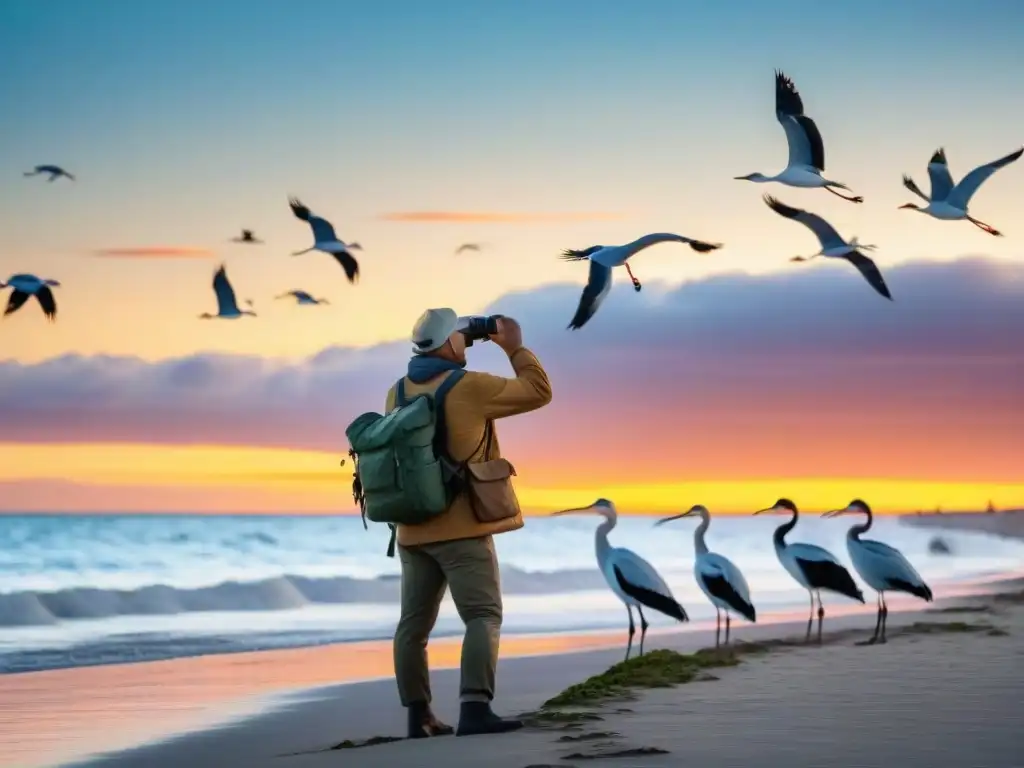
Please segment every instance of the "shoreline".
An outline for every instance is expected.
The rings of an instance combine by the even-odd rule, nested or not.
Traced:
[[[778,642],[789,635],[803,636],[805,621],[792,621],[764,626],[742,625],[734,636],[744,658],[697,678],[696,684],[652,689],[609,701],[600,701],[565,711],[546,709],[548,719],[535,717],[548,699],[621,661],[623,648],[506,659],[501,665],[496,710],[504,714],[534,714],[524,731],[472,741],[450,738],[384,743],[404,732],[404,712],[399,708],[392,680],[327,686],[291,698],[287,705],[247,719],[127,751],[72,764],[84,768],[169,768],[187,763],[191,768],[214,768],[229,763],[255,768],[317,768],[342,764],[352,768],[435,763],[459,768],[479,765],[479,749],[485,745],[497,768],[521,768],[525,765],[573,765],[576,759],[641,756],[645,766],[678,765],[661,754],[703,752],[712,760],[723,747],[750,753],[745,761],[721,764],[778,765],[781,758],[762,755],[757,738],[774,740],[774,748],[793,737],[778,719],[794,717],[778,697],[797,696],[804,709],[815,696],[822,700],[800,718],[815,717],[825,725],[809,736],[802,721],[799,743],[814,761],[844,727],[832,710],[844,708],[873,722],[872,732],[903,715],[917,730],[935,731],[935,738],[965,738],[961,695],[975,702],[967,717],[998,733],[1000,757],[1017,752],[1015,708],[1024,674],[1013,661],[1024,649],[1018,646],[1024,636],[1024,581],[1020,577],[990,584],[994,589],[969,596],[946,597],[922,610],[894,610],[890,618],[890,643],[869,649],[854,646],[874,628],[862,610],[827,615],[824,645]],[[457,669],[433,673],[435,708],[442,718],[453,723],[457,705]],[[694,654],[708,638],[696,632],[650,634],[648,648]],[[928,740],[909,740],[891,727],[888,732],[916,757],[928,752],[932,767],[969,764],[934,751]],[[873,686],[884,685],[911,701],[902,714],[889,702],[879,710]],[[705,712],[693,697],[716,699],[717,720],[700,728],[691,722]],[[735,709],[747,709],[760,738],[743,729],[743,739],[735,737]],[[979,688],[1001,717],[996,721],[967,687]],[[847,701],[833,700],[831,691],[842,685],[852,689]],[[875,765],[838,752],[844,766]],[[852,737],[866,749],[876,745],[857,730]],[[987,765],[1009,768],[1017,763],[988,761],[977,755]],[[938,707],[944,716],[933,719],[924,711]],[[966,665],[959,678],[950,680],[951,672]],[[994,757],[991,735],[984,743]],[[1011,596],[994,610],[1000,595]],[[988,692],[996,686],[995,704]]]
[[[240,749],[235,740],[252,743],[252,734],[276,734],[277,753],[307,749],[323,742],[404,732],[403,714],[394,691],[390,640],[290,649],[237,653],[118,665],[85,667],[0,676],[0,685],[11,702],[9,712],[18,712],[25,720],[0,723],[0,755],[21,768],[64,765],[116,767],[155,765],[166,756],[176,764],[187,762],[198,768],[225,748]],[[534,709],[541,700],[623,658],[625,629],[615,632],[602,631],[552,635],[510,635],[503,637],[497,706],[503,712]],[[457,711],[456,679],[461,637],[435,638],[430,645],[432,676],[438,713],[453,721]],[[649,631],[647,648],[667,647],[692,651],[702,647],[715,627],[713,621]],[[763,640],[784,633],[803,632],[805,611],[766,614],[757,626],[736,622],[734,637],[738,640]],[[826,632],[869,625],[874,605],[827,604]],[[937,601],[948,602],[990,593],[1020,578],[1020,574],[1005,575],[953,585],[937,594]],[[923,614],[919,600],[891,599],[892,616],[911,617]],[[246,760],[258,760],[268,746],[258,754],[251,754]]]

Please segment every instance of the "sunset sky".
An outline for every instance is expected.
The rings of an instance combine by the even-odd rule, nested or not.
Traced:
[[[0,280],[20,271],[57,279],[58,323],[48,325],[34,301],[0,323],[0,511],[349,511],[344,428],[360,412],[382,409],[386,388],[403,373],[411,324],[428,305],[513,314],[552,377],[554,402],[543,411],[499,424],[504,453],[515,463],[522,504],[538,511],[610,497],[626,512],[671,510],[699,502],[722,512],[750,511],[786,494],[808,509],[836,506],[860,495],[885,511],[1024,506],[1024,161],[1001,170],[972,201],[971,213],[1006,233],[995,239],[965,222],[940,222],[896,207],[914,199],[899,183],[905,171],[927,190],[926,160],[943,145],[955,178],[1022,145],[1024,102],[1005,96],[1019,90],[1019,33],[1024,7],[1005,2],[859,3],[855,8],[786,1],[744,7],[670,2],[365,3],[307,0],[300,9],[279,2],[10,0],[0,5]],[[735,176],[783,169],[785,137],[774,116],[773,71],[791,75],[826,142],[826,174],[866,197],[862,206],[823,193],[736,181]],[[599,314],[581,332],[566,331],[588,271],[555,258],[561,249],[628,241],[648,231],[672,231],[726,244],[711,255],[663,244],[631,262],[645,289],[634,294],[623,271]],[[881,300],[848,265],[788,262],[818,247],[809,231],[770,212],[760,198],[765,193],[824,215],[843,234],[871,243],[896,301]],[[326,254],[287,255],[311,244],[310,230],[287,209],[291,194],[334,222],[341,238],[362,243],[360,283],[353,287]],[[241,299],[252,297],[260,317],[228,322],[196,319],[216,307],[209,279],[223,261]],[[293,288],[330,298],[330,306],[302,307],[272,298]],[[21,175],[39,163],[59,163],[77,176],[76,182]],[[470,364],[494,372],[509,370],[497,350],[478,345]],[[242,227],[254,229],[265,245],[231,244]],[[482,252],[453,254],[463,242],[482,242]]]

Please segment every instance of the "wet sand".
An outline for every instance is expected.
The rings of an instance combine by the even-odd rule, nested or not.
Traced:
[[[314,648],[214,656],[145,663],[48,671],[0,677],[0,765],[26,767],[64,764],[102,750],[108,754],[89,763],[110,768],[187,765],[191,768],[224,767],[226,754],[239,766],[281,765],[291,759],[274,757],[285,753],[319,749],[347,739],[363,739],[377,735],[400,735],[404,729],[404,711],[397,705],[389,643],[355,643]],[[561,636],[507,636],[503,638],[497,709],[511,713],[531,710],[566,687],[622,660],[625,632]],[[457,716],[458,639],[433,640],[430,647],[436,710],[452,722]],[[756,627],[737,622],[733,637],[752,641],[803,632],[806,613],[765,615]],[[693,651],[712,640],[711,625],[698,623],[681,631],[650,632],[647,646]],[[838,598],[828,603],[827,631],[853,627],[869,632],[873,624],[873,606],[841,604]],[[891,623],[911,620],[916,614],[896,615],[896,611],[919,610],[924,604],[910,598],[893,598]],[[990,583],[936,591],[943,599],[994,588]]]
[[[237,724],[92,762],[98,768],[247,766],[253,768],[377,768],[428,765],[468,768],[486,764],[499,768],[583,765],[600,758],[627,757],[629,767],[693,764],[774,768],[778,766],[857,768],[920,764],[936,768],[1018,768],[1022,765],[1019,705],[1024,686],[1024,585],[1019,581],[1001,586],[1002,597],[961,598],[929,611],[890,614],[890,642],[869,648],[854,644],[874,627],[869,617],[850,614],[831,622],[824,645],[792,648],[744,659],[739,666],[715,670],[711,679],[672,688],[641,692],[635,700],[614,702],[587,709],[594,719],[579,726],[533,727],[508,735],[398,742],[353,749],[329,749],[343,740],[400,734],[403,726],[391,680],[325,689],[314,698]],[[620,650],[510,660],[502,665],[500,703],[504,712],[534,710],[547,698],[622,659]],[[434,675],[439,714],[454,716],[455,673]],[[749,641],[793,633],[802,637],[802,624],[741,628],[736,635]],[[658,635],[650,645],[691,650],[708,638],[704,633]]]

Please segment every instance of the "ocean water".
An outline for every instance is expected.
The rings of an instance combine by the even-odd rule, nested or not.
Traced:
[[[365,531],[358,517],[344,516],[0,516],[0,673],[391,637],[398,613],[399,562],[386,557],[387,527],[372,525]],[[593,541],[599,518],[529,518],[524,530],[496,537],[505,598],[504,633],[537,633],[626,628],[625,610],[608,589],[596,568]],[[900,548],[933,587],[991,577],[1024,567],[1024,543],[979,533],[940,532],[952,546],[952,555],[930,555],[927,542],[938,532],[906,525],[894,518],[878,519],[870,535]],[[807,597],[778,563],[771,542],[772,529],[783,521],[774,516],[713,518],[707,539],[710,548],[731,558],[745,574],[759,613],[807,606]],[[623,517],[610,537],[613,545],[629,547],[649,560],[661,573],[694,621],[714,617],[714,611],[692,579],[694,520],[682,520],[654,531],[653,518]],[[789,539],[823,545],[849,565],[844,538],[849,521],[803,517]],[[460,633],[461,623],[447,596],[434,634]],[[672,625],[671,620],[648,611],[652,627]]]

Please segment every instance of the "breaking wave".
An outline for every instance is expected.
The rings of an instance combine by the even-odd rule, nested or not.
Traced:
[[[399,575],[383,575],[366,579],[351,577],[314,578],[292,575],[285,575],[251,582],[228,581],[212,586],[186,589],[157,584],[128,590],[85,588],[71,588],[54,591],[25,591],[0,594],[0,627],[45,626],[68,620],[99,619],[121,616],[151,616],[203,612],[268,611],[295,609],[317,604],[373,603],[378,604],[396,603],[399,599]],[[544,595],[604,588],[602,575],[595,568],[552,571],[527,571],[511,566],[503,566],[501,572],[503,593],[514,595]]]

